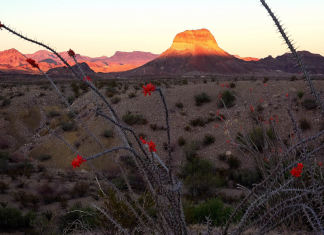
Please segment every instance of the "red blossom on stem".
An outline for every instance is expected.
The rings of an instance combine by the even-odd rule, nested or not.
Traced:
[[[156,145],[155,145],[153,141],[152,143],[152,140],[148,143],[147,141],[147,143],[149,146],[149,151],[152,152],[156,152],[156,148],[155,150]]]
[[[224,84],[221,84],[222,87],[224,87]]]
[[[35,60],[34,60],[30,58],[29,58],[25,61],[28,62],[32,67],[37,68],[39,68],[38,64],[36,64]]]
[[[263,159],[267,162],[268,162],[268,159],[267,158]]]
[[[227,143],[230,143],[230,140],[228,140]]]
[[[152,83],[145,85],[147,86],[142,86],[144,90],[141,92],[146,94],[143,95],[146,96],[147,94],[148,93],[151,97],[151,93],[149,92],[153,91],[152,92],[156,90],[156,86],[151,84]]]
[[[267,86],[267,83],[265,83],[264,86]]]
[[[317,166],[322,166],[323,163],[321,162],[317,164],[319,165]]]
[[[87,81],[85,80],[91,81],[91,78],[87,76],[82,80]]]
[[[222,94],[220,94],[219,96],[221,99],[222,95]]]
[[[226,82],[226,86],[229,87],[229,86]]]
[[[146,142],[142,137],[141,135],[140,139],[143,144],[146,144]]]
[[[289,97],[289,94],[287,92],[286,97]]]
[[[252,104],[251,106],[250,104],[250,108],[253,113],[254,111]]]
[[[70,49],[68,52],[68,55],[72,57],[76,56],[75,55],[75,52],[74,51]]]
[[[301,177],[302,169],[304,166],[302,163],[298,163],[297,165],[298,166],[294,168],[289,172],[295,177]]]
[[[2,27],[4,27],[3,23],[2,25],[0,20],[0,29],[2,30],[1,26]]]
[[[72,163],[71,164],[73,167],[73,169],[77,167],[80,167],[80,163],[81,165],[82,163],[87,161],[87,160],[82,158],[82,156],[78,155],[77,158],[73,159]]]

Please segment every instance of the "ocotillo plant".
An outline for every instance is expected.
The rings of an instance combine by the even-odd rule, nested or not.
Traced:
[[[98,115],[107,120],[114,128],[123,145],[107,150],[76,113],[72,110],[70,105],[49,76],[42,71],[34,60],[27,59],[28,63],[42,72],[55,88],[69,109],[93,139],[97,142],[101,149],[93,156],[84,157],[62,137],[57,136],[69,146],[75,153],[77,157],[72,162],[72,167],[77,167],[84,162],[90,166],[94,172],[104,178],[91,164],[91,160],[100,156],[109,155],[118,167],[127,186],[128,193],[121,192],[110,180],[106,179],[110,189],[108,194],[102,190],[102,196],[105,201],[105,206],[109,209],[111,200],[129,216],[129,222],[121,221],[118,214],[97,205],[93,205],[104,217],[103,221],[110,230],[116,233],[120,232],[126,234],[134,232],[149,234],[190,234],[184,216],[180,192],[182,184],[175,176],[173,171],[169,121],[167,101],[160,87],[156,87],[150,84],[142,87],[144,95],[157,91],[162,99],[166,117],[168,158],[165,164],[156,153],[155,144],[152,140],[148,141],[138,137],[133,129],[127,126],[123,125],[112,106],[99,91],[89,77],[82,70],[75,58],[75,54],[70,48],[68,52],[78,66],[79,71],[74,70],[60,55],[48,46],[23,36],[1,23],[0,27],[26,40],[44,47],[54,53],[65,63],[78,79],[92,90],[97,107],[93,111]],[[227,234],[228,229],[232,220],[240,210],[244,208],[244,214],[237,227],[231,234],[240,234],[252,226],[260,227],[258,234],[263,234],[283,224],[291,227],[297,225],[301,226],[305,225],[319,233],[324,233],[322,217],[324,212],[323,207],[323,179],[321,165],[315,158],[324,145],[320,144],[316,148],[310,149],[310,144],[315,145],[319,137],[323,135],[324,130],[309,138],[303,137],[290,110],[287,111],[293,127],[290,135],[293,140],[291,146],[287,146],[283,140],[282,135],[278,129],[278,117],[271,115],[271,109],[267,119],[260,119],[256,113],[256,103],[249,104],[243,103],[251,118],[252,129],[250,130],[240,127],[241,131],[236,133],[237,128],[228,121],[223,120],[221,114],[217,113],[218,118],[224,121],[228,136],[228,144],[234,145],[246,157],[251,157],[262,173],[263,181],[255,186],[250,190],[241,185],[240,189],[247,191],[247,195],[236,208],[224,227],[223,234]],[[145,182],[146,192],[139,196],[134,191],[123,167],[115,157],[109,154],[118,150],[123,150],[130,153],[140,175]],[[273,14],[265,1],[261,0],[262,5],[266,8],[302,69],[310,88],[322,110],[324,109],[321,99],[316,91],[304,66],[277,19]],[[229,104],[222,100],[226,112]],[[235,96],[226,84],[229,95]],[[49,127],[45,126],[52,134],[57,135]],[[264,88],[267,93],[266,83]],[[288,92],[285,98],[289,98]],[[235,98],[240,100],[240,96]]]

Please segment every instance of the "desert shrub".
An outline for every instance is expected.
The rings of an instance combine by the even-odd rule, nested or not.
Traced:
[[[233,82],[230,82],[229,84],[230,88],[235,88],[236,86],[237,85]]]
[[[157,124],[150,124],[150,126],[151,130],[156,131],[158,128]]]
[[[104,131],[102,135],[107,138],[111,138],[114,137],[114,133],[113,130],[109,129],[108,129],[104,130]]]
[[[121,98],[117,96],[113,98],[112,97],[111,102],[113,104],[117,104],[121,99]]]
[[[266,130],[266,133],[264,133],[262,129],[260,128],[255,128],[247,135],[246,140],[240,131],[237,135],[236,139],[241,143],[244,145],[248,145],[251,144],[253,149],[257,150],[258,151],[263,152],[263,150],[265,139],[265,135],[271,140],[275,140],[275,133],[270,129]]]
[[[134,93],[129,93],[128,96],[130,99],[136,97],[136,94]]]
[[[47,154],[42,154],[38,156],[38,160],[42,161],[46,161],[51,159],[53,157],[51,155]]]
[[[115,186],[117,188],[121,190],[127,189],[127,185],[126,184],[125,179],[121,178],[116,178],[111,181]]]
[[[106,88],[106,94],[109,98],[110,97],[118,93],[115,87],[110,87],[110,86]],[[110,94],[108,93],[113,94],[111,96],[107,94]]]
[[[78,231],[83,228],[86,232],[89,229],[95,229],[96,227],[96,213],[95,209],[91,208],[90,206],[82,207],[82,203],[75,203],[64,216],[60,217],[59,225],[58,225],[61,232],[63,232],[64,229],[68,227],[70,231],[72,231],[78,227]],[[79,224],[82,220],[82,226],[77,226],[81,224]]]
[[[193,205],[188,203],[184,203],[184,212],[186,220],[189,224],[200,224],[204,223],[204,225],[207,221],[206,219],[208,216],[212,223],[212,226],[218,226],[216,227],[224,226],[229,218],[234,208],[230,207],[224,207],[224,204],[222,200],[218,197],[217,198],[213,198],[201,203],[197,205]],[[241,212],[237,214],[233,220],[234,223],[238,222],[242,216]]]
[[[261,104],[258,104],[256,107],[256,111],[259,112],[263,111],[264,108],[263,108]]]
[[[43,92],[42,91],[39,95],[39,97],[43,97],[47,95]]]
[[[262,181],[262,176],[261,172],[257,169],[256,169],[253,171],[249,169],[239,169],[237,170],[232,172],[231,177],[235,182],[244,186],[252,188],[252,185],[258,183]]]
[[[201,117],[194,119],[190,120],[190,125],[195,126],[204,126],[205,124],[205,123],[202,117]]]
[[[179,101],[175,104],[177,108],[182,109],[184,106],[182,102]]]
[[[63,130],[64,131],[69,132],[67,131],[72,131],[74,129],[75,125],[75,123],[73,122],[64,122],[64,121],[60,123],[61,127]]]
[[[51,110],[50,112],[49,110],[48,116],[51,118],[58,116],[60,116],[60,112],[59,112],[55,110]]]
[[[75,184],[70,192],[71,197],[74,198],[77,196],[80,197],[82,197],[86,195],[89,189],[89,184],[83,181],[79,182],[78,182]]]
[[[143,115],[138,115],[140,114],[134,115],[129,111],[127,111],[127,113],[122,116],[122,120],[129,125],[143,125],[147,124],[148,121],[144,118],[143,119]]]
[[[31,193],[25,192],[27,191],[20,190],[16,192],[15,192],[12,194],[15,200],[19,203],[21,207],[26,208],[30,208],[34,210],[35,212],[38,208],[38,203],[40,202],[40,198],[37,196]]]
[[[80,88],[78,84],[75,82],[74,82],[70,84],[70,88],[71,87],[73,92],[74,92],[76,96],[78,96]]]
[[[220,153],[222,154],[218,154],[218,159],[222,161],[225,161],[227,157],[226,153]]]
[[[82,82],[79,86],[81,90],[85,93],[89,90],[89,86],[85,83]]]
[[[8,98],[4,98],[2,101],[2,107],[8,106],[11,102],[12,101]]]
[[[240,167],[241,163],[241,161],[236,157],[232,155],[228,157],[227,162],[230,168],[232,169],[236,169]]]
[[[58,201],[58,185],[52,185],[48,183],[44,183],[40,185],[36,189],[40,197],[41,197],[45,204],[49,204]]]
[[[4,183],[6,182],[0,181],[0,191],[1,193],[5,193],[5,191],[9,189],[9,184]]]
[[[268,77],[264,77],[263,82],[263,83],[267,83],[269,80],[269,78]]]
[[[187,126],[183,129],[188,132],[192,130],[191,129],[190,126]]]
[[[205,103],[211,102],[211,97],[206,93],[204,92],[200,94],[193,96],[195,97],[195,101],[197,106],[201,106],[204,102]]]
[[[136,169],[136,164],[132,156],[121,156],[120,159],[120,161],[124,163],[127,167],[133,170],[134,169]]]
[[[108,86],[114,88],[118,86],[117,82],[115,81],[117,80],[110,80],[112,81],[108,81],[107,84]]]
[[[188,84],[188,80],[186,79],[184,79],[180,82],[184,85],[187,85]]]
[[[300,90],[298,91],[297,92],[297,97],[299,98],[300,102],[303,97],[305,93],[304,91]]]
[[[204,79],[203,82],[204,83],[206,84],[207,83],[207,79]]]
[[[67,100],[70,105],[74,102],[75,98],[73,96],[69,96],[67,99]]]
[[[143,178],[141,174],[137,171],[133,173],[128,175],[127,177],[129,181],[132,188],[139,190],[144,190],[145,188],[145,183]]]
[[[35,220],[36,218],[36,214],[32,211],[30,211],[24,215],[22,213],[19,209],[14,208],[10,207],[3,207],[1,208],[0,209],[0,227],[2,231],[8,231],[24,229],[29,229],[30,227],[31,221]]]
[[[317,104],[315,99],[307,99],[303,101],[302,104],[305,109],[309,110],[316,109],[318,105]]]
[[[184,146],[186,143],[186,141],[183,136],[179,136],[178,141],[179,146]]]
[[[200,197],[201,196],[205,196],[212,195],[217,187],[224,185],[224,183],[216,173],[215,167],[213,166],[212,162],[206,159],[202,159],[196,156],[189,159],[185,165],[181,167],[180,172],[180,176],[183,180],[185,185],[188,189],[189,194],[194,197],[196,196]]]
[[[8,152],[0,151],[0,170],[1,172],[5,172],[8,168],[8,161],[10,157],[10,153]]]
[[[218,106],[219,108],[223,108],[225,103],[227,108],[229,108],[233,106],[234,106],[234,102],[236,99],[234,95],[228,90],[224,91],[221,95],[221,99],[223,99],[218,102]]]
[[[292,75],[290,79],[290,81],[296,81],[297,79],[298,78],[294,75]]]
[[[299,127],[303,130],[311,129],[311,122],[305,118],[303,118],[299,120]]]
[[[184,155],[187,160],[187,161],[191,161],[195,156],[196,158],[197,152],[198,149],[199,151],[200,145],[199,141],[190,141],[190,143],[184,145],[183,152],[184,150]]]
[[[176,145],[172,143],[171,142],[170,147],[171,152],[174,152],[176,147]],[[169,150],[168,149],[168,143],[167,142],[163,142],[163,146],[165,151]]]
[[[214,143],[215,141],[215,137],[213,135],[209,134],[205,134],[203,140],[203,144],[205,145],[209,145]]]

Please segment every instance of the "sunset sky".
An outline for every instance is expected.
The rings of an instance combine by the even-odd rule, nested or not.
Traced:
[[[245,57],[252,57],[263,58],[269,55],[276,56],[287,52],[286,46],[279,37],[273,22],[258,0],[165,0],[161,1],[151,0],[48,0],[44,1],[28,0],[0,0],[0,22],[26,35],[48,44],[60,52],[72,49],[77,53],[92,57],[111,56],[117,51],[143,51],[159,54],[168,49],[177,33],[187,30],[206,28],[213,34],[219,46],[230,54],[235,54]],[[324,56],[324,18],[323,14],[324,0],[267,0],[267,4],[277,13],[300,50],[307,50]],[[0,33],[0,51],[14,48],[25,54],[44,49],[20,39],[3,29]]]

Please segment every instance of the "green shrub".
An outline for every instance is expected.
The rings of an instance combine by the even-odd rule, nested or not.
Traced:
[[[183,136],[181,136],[178,138],[178,142],[179,146],[184,146],[186,143],[186,141]]]
[[[315,99],[307,99],[303,101],[302,104],[305,109],[309,110],[316,109],[318,106]]]
[[[221,99],[218,103],[218,107],[220,108],[224,108],[224,103],[228,109],[229,108],[233,106],[234,106],[234,102],[236,99],[234,95],[228,90],[227,90],[223,92],[221,96],[222,101]]]
[[[179,101],[180,102],[178,102],[175,104],[177,108],[182,109],[184,107],[183,103]]]
[[[39,96],[42,97],[46,96],[47,95],[43,92],[41,92]]]
[[[184,129],[184,130],[190,132],[188,131],[192,131],[191,130],[190,126],[186,126]]]
[[[190,120],[190,125],[195,126],[204,126],[205,124],[205,123],[202,117],[201,117],[194,119]]]
[[[105,130],[104,129],[103,136],[107,138],[111,138],[114,137],[114,133],[113,130],[110,129],[108,130],[109,129]]]
[[[310,121],[309,121],[305,118],[303,118],[299,120],[299,127],[303,130],[311,129],[311,125]]]
[[[42,154],[38,156],[38,160],[42,161],[46,161],[51,159],[53,157],[51,155],[47,154]]]
[[[190,141],[190,143],[184,145],[183,152],[184,150],[184,155],[188,162],[189,161],[190,161],[195,158],[197,154],[196,151],[199,150],[200,146],[200,145],[199,141]]]
[[[129,98],[133,98],[137,96],[136,95],[135,93],[129,93],[128,96]]]
[[[72,131],[74,129],[75,125],[75,123],[73,122],[61,122],[60,124],[62,129],[64,130],[62,131],[67,131],[65,132]]]
[[[298,91],[297,92],[297,97],[299,98],[300,102],[303,97],[305,93],[304,91],[300,90]]]
[[[291,75],[290,81],[296,81],[297,79],[297,78],[294,74],[292,77]]]
[[[241,163],[241,161],[236,157],[232,155],[227,159],[227,162],[230,168],[232,169],[236,169],[240,167]]]
[[[75,82],[74,81],[71,85],[70,83],[70,87],[71,87],[73,91],[76,95],[79,94],[79,89],[80,89],[79,85]]]
[[[201,106],[204,102],[205,103],[211,102],[211,97],[206,93],[204,92],[200,94],[193,96],[195,97],[195,101],[197,106]]]
[[[262,181],[262,176],[261,172],[257,169],[254,170],[254,171],[247,169],[239,169],[237,170],[232,172],[231,177],[235,182],[240,184],[244,186],[252,188],[253,184],[254,184],[258,183]]]
[[[192,156],[194,157],[188,159],[187,163],[181,167],[180,172],[180,176],[184,181],[185,185],[188,189],[189,194],[194,197],[197,196],[199,197],[202,196],[214,195],[216,188],[222,186],[225,182],[221,180],[219,176],[215,174],[216,172],[215,168],[210,160],[205,159],[201,159],[196,156]]]
[[[200,224],[204,223],[204,225],[207,221],[206,218],[208,217],[212,220],[212,225],[217,227],[224,226],[229,218],[234,208],[230,207],[224,207],[224,204],[220,198],[219,197],[217,198],[213,198],[201,203],[197,205],[193,205],[188,203],[184,203],[184,212],[186,220],[189,224]],[[242,212],[240,212],[234,217],[233,222],[235,223],[239,221],[242,216]]]
[[[115,186],[117,188],[121,190],[127,189],[127,186],[125,181],[124,178],[118,178],[114,179],[111,181]]]
[[[233,82],[230,82],[229,84],[230,88],[235,88],[236,86],[237,85]]]
[[[117,104],[121,99],[121,98],[117,96],[117,97],[112,98],[111,101],[112,104]]]
[[[128,112],[122,116],[123,121],[129,125],[143,125],[147,124],[148,121],[144,118],[143,117],[142,115],[133,115],[130,111],[126,111]]]
[[[19,209],[14,208],[10,207],[4,207],[0,208],[0,226],[1,230],[6,231],[18,230],[23,229],[29,229],[30,227],[31,221],[35,220],[36,218],[36,214],[32,211],[31,211],[24,215],[22,213]]]
[[[222,161],[225,161],[227,157],[226,153],[220,153],[222,154],[218,154],[218,159]]]
[[[263,83],[267,83],[269,80],[269,78],[268,77],[264,77],[263,82]]]
[[[67,99],[68,103],[71,105],[74,101],[75,100],[73,96],[69,96]]]
[[[188,80],[186,79],[184,79],[180,82],[184,85],[187,85],[188,84]]]
[[[204,136],[203,143],[205,145],[209,145],[214,143],[215,141],[215,137],[213,135],[209,134],[205,134]]]
[[[49,110],[48,116],[51,118],[58,116],[60,116],[60,112],[59,112],[55,110],[51,110],[50,112]]]
[[[70,192],[70,193],[72,197],[72,198],[77,197],[75,196],[81,197],[85,196],[89,190],[89,184],[85,182],[81,181],[82,182],[78,182],[75,184]]]

